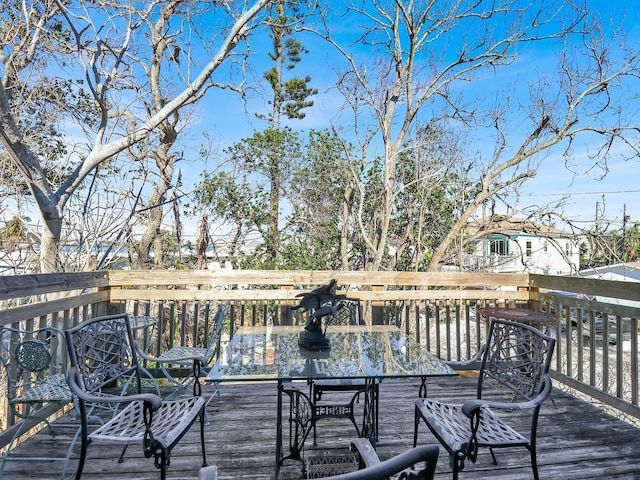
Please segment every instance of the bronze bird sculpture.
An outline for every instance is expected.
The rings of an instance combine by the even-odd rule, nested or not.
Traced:
[[[321,308],[325,303],[330,302],[336,299],[336,287],[337,283],[336,279],[332,279],[329,284],[321,286],[309,292],[296,295],[296,297],[302,297],[299,304],[291,308],[294,309],[298,309],[303,308],[303,311]]]

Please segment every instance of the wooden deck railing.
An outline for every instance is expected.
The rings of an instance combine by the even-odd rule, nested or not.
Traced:
[[[553,375],[557,385],[563,385],[623,414],[640,419],[638,392],[638,319],[640,315],[640,283],[619,282],[525,274],[497,274],[307,271],[154,271],[118,271],[0,277],[0,324],[29,329],[42,324],[50,324],[63,330],[93,316],[126,311],[133,315],[151,315],[161,319],[156,330],[147,333],[151,355],[177,344],[191,345],[207,331],[212,309],[220,302],[231,302],[231,320],[225,328],[225,338],[229,338],[239,326],[263,324],[303,324],[299,311],[290,308],[297,304],[296,294],[336,278],[339,286],[349,297],[361,299],[366,322],[374,324],[395,324],[439,356],[448,360],[470,359],[485,339],[486,324],[476,313],[476,306],[500,306],[521,307],[554,311],[560,323]],[[593,327],[604,317],[605,339],[614,331],[614,343],[585,341],[584,328]],[[0,404],[0,449],[5,445],[16,420],[8,415],[6,405]],[[580,323],[574,332],[580,334],[572,341],[571,318],[589,318],[587,327]],[[631,325],[628,340],[623,335],[623,325]]]

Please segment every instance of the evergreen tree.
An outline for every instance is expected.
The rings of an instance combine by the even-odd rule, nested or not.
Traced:
[[[291,137],[282,132],[282,117],[289,119],[302,119],[305,115],[303,109],[313,106],[313,101],[308,99],[318,91],[308,86],[311,76],[286,78],[286,72],[291,72],[301,60],[301,54],[307,52],[299,41],[293,37],[293,25],[300,20],[297,1],[279,0],[273,6],[272,15],[268,20],[271,30],[272,50],[269,54],[274,66],[264,74],[272,91],[271,110],[264,118],[268,121],[269,127],[263,135],[272,142],[264,147],[267,158],[263,168],[269,179],[269,222],[265,237],[265,266],[272,266],[280,249],[280,213],[281,193],[289,171],[288,164],[290,158],[284,157],[283,152],[292,150],[282,142]]]

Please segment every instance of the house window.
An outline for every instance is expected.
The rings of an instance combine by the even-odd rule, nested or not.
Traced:
[[[545,253],[548,252],[548,242],[545,240],[543,244],[543,250]]]
[[[526,244],[526,255],[527,257],[531,257],[532,255],[532,243],[531,241],[527,241]]]
[[[571,256],[572,254],[572,244],[569,242],[567,242],[565,246],[565,252],[567,256]]]
[[[491,255],[507,255],[507,243],[505,239],[498,239],[496,240],[491,240],[489,246]]]

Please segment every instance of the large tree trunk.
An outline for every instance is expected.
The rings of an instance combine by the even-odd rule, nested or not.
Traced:
[[[49,217],[44,220],[43,229],[41,240],[40,261],[40,271],[43,273],[53,273],[57,271],[60,264],[59,259],[59,248],[62,220],[58,214],[53,218]]]
[[[157,250],[159,245],[161,250],[162,241],[156,241],[162,235],[161,230],[162,222],[164,215],[164,204],[166,200],[168,191],[171,186],[173,170],[172,161],[165,159],[162,162],[158,160],[158,166],[164,177],[159,183],[155,185],[150,200],[150,212],[146,227],[139,244],[139,258],[140,268],[148,268],[150,264],[150,249],[153,244],[156,267],[161,267],[158,263],[158,259],[162,257],[162,252]]]

